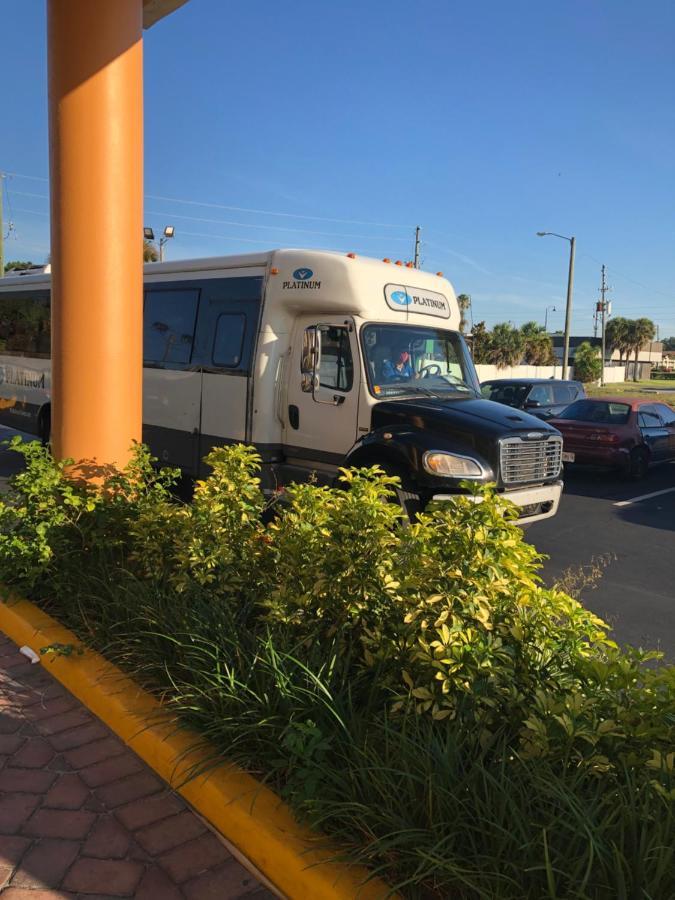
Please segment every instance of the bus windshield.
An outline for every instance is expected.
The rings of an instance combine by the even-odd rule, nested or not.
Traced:
[[[433,328],[403,325],[369,324],[362,329],[362,339],[371,393],[378,397],[389,397],[416,394],[442,396],[452,394],[477,395],[471,364],[461,339],[457,333]]]

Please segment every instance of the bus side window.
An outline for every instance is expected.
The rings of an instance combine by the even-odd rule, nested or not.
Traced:
[[[151,289],[146,292],[144,308],[144,364],[159,367],[188,366],[191,359],[199,294],[198,290],[172,290]]]
[[[246,316],[242,314],[228,313],[223,313],[218,316],[215,330],[212,353],[212,362],[215,367],[228,368],[238,368],[241,364],[243,343],[246,330]]]
[[[29,293],[23,291],[13,296],[9,294],[3,294],[0,306],[0,351],[6,355],[39,358],[50,358],[50,342],[51,320],[49,294],[46,290]]]

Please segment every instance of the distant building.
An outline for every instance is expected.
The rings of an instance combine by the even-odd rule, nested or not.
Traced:
[[[653,341],[645,344],[638,353],[639,377],[648,378],[652,366],[661,368],[664,357],[663,342]],[[602,343],[600,337],[584,336],[571,336],[569,348],[568,365],[573,366],[576,351],[580,344],[587,342],[601,350]],[[632,377],[632,369],[635,363],[635,358],[632,352],[629,359],[620,360],[619,350],[614,349],[611,353],[607,350],[605,365],[610,366],[628,365],[627,377]],[[554,334],[552,336],[554,354],[556,358],[556,364],[562,365],[563,358],[564,338],[563,334]]]
[[[659,367],[667,371],[675,371],[675,350],[663,350],[662,361]]]

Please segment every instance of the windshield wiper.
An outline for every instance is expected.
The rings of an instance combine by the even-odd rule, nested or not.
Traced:
[[[421,386],[417,385],[409,386],[409,390],[413,392],[417,392],[436,399],[440,399],[439,393],[428,388]]]

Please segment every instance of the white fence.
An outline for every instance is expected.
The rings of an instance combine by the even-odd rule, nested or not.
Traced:
[[[485,365],[481,364],[476,366],[479,379],[482,382],[494,379],[539,378],[562,378],[562,366],[543,366],[523,365],[500,368],[493,365]],[[617,383],[626,381],[625,366],[604,367],[604,383]],[[570,367],[568,371],[568,379],[574,379],[574,368]]]

